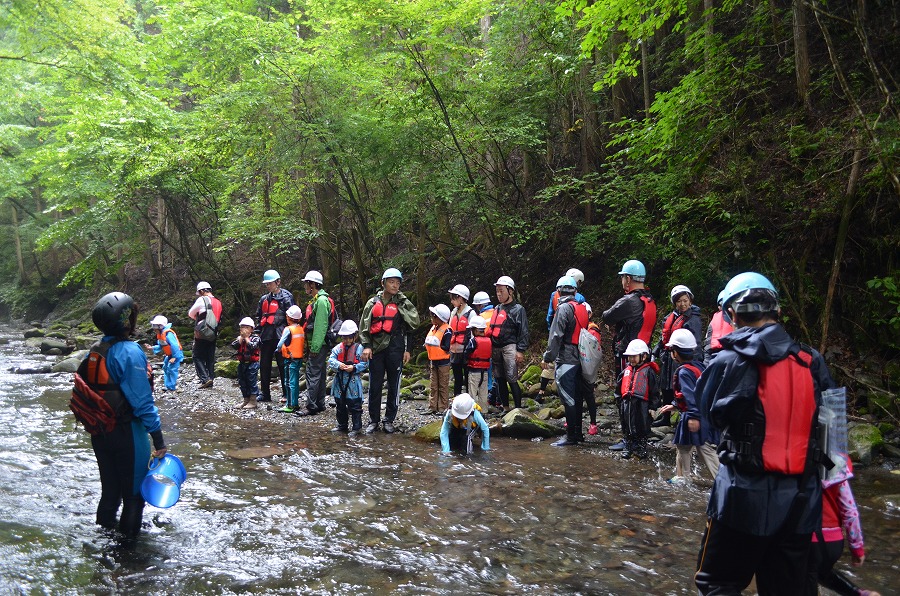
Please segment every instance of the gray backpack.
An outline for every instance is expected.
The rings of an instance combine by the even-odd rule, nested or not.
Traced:
[[[203,301],[206,308],[205,313],[205,317],[197,320],[195,327],[195,337],[199,339],[210,341],[214,341],[217,336],[217,331],[218,323],[215,316],[210,298],[204,296]]]

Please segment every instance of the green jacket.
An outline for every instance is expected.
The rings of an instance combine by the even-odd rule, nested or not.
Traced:
[[[376,295],[369,299],[363,309],[359,325],[359,335],[360,341],[364,348],[368,348],[377,353],[387,348],[391,341],[391,334],[381,333],[372,336],[369,332],[372,320],[372,310],[376,300],[382,300],[383,290],[380,290]],[[401,321],[400,329],[396,333],[402,332],[406,335],[405,342],[405,351],[409,351],[409,332],[419,326],[419,315],[414,305],[401,291],[385,304],[396,303],[397,305]]]
[[[310,321],[309,319],[306,324],[307,344],[310,353],[319,353],[323,348],[327,333],[329,329],[331,306],[328,293],[321,288],[316,295],[309,302],[312,306]]]

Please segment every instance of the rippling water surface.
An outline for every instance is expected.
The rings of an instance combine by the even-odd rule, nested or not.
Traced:
[[[125,549],[93,525],[100,485],[88,435],[76,426],[67,406],[71,375],[15,375],[7,369],[44,364],[44,358],[23,347],[20,330],[0,330],[0,358],[0,592],[26,593],[333,594],[381,593],[458,594],[694,594],[692,575],[701,532],[708,486],[673,487],[661,479],[671,473],[672,457],[665,454],[663,462],[620,462],[605,449],[556,449],[545,443],[495,439],[492,452],[467,459],[439,456],[437,447],[406,436],[334,437],[321,428],[290,426],[187,407],[179,399],[160,402],[167,441],[189,470],[180,502],[170,509],[145,508],[145,531],[136,547]],[[857,573],[860,582],[885,594],[898,594],[899,477],[880,469],[861,470],[854,487],[860,504],[870,559]],[[281,454],[246,461],[232,456],[256,447],[272,447]]]

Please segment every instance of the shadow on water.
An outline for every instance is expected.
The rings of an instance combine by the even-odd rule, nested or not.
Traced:
[[[440,456],[436,447],[405,436],[377,435],[355,439],[331,435],[319,427],[280,425],[215,411],[181,407],[175,399],[160,403],[168,443],[189,469],[180,502],[170,509],[145,508],[145,532],[135,545],[123,545],[92,523],[100,485],[87,434],[75,425],[67,406],[70,375],[18,376],[4,371],[13,366],[33,366],[42,357],[28,354],[10,332],[11,342],[0,347],[5,369],[0,375],[0,591],[27,593],[286,593],[335,594],[368,593],[486,594],[555,593],[614,594],[694,594],[692,576],[702,528],[708,486],[671,486],[662,480],[671,470],[671,455],[663,455],[664,463],[618,461],[604,448],[559,450],[545,443],[496,439],[492,451],[466,459]],[[900,479],[880,469],[862,470],[856,485],[870,557],[858,575],[862,584],[897,594],[898,510],[896,499],[882,495],[900,493]]]

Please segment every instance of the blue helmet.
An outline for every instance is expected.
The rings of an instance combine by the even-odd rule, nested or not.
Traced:
[[[402,273],[396,268],[391,267],[385,270],[382,276],[382,281],[389,278],[398,278],[401,282],[403,279]]]
[[[759,303],[741,304],[742,300],[750,290],[759,289],[769,291],[777,309],[778,292],[768,278],[756,272],[744,272],[733,277],[726,285],[721,294],[723,316],[729,323],[733,323],[728,312],[728,308],[733,308],[735,312],[766,312],[770,310],[767,306]]]
[[[563,275],[558,281],[556,286],[558,290],[564,290],[570,293],[574,294],[577,290],[577,281],[574,276],[568,275]]]
[[[643,263],[637,260],[629,260],[624,263],[618,275],[627,275],[631,277],[636,281],[644,281],[646,274],[646,269]]]
[[[717,306],[722,307],[725,294],[725,290],[724,289],[718,294],[717,299]]]
[[[264,273],[262,282],[263,284],[276,281],[280,279],[280,274],[275,270],[268,270]]]

